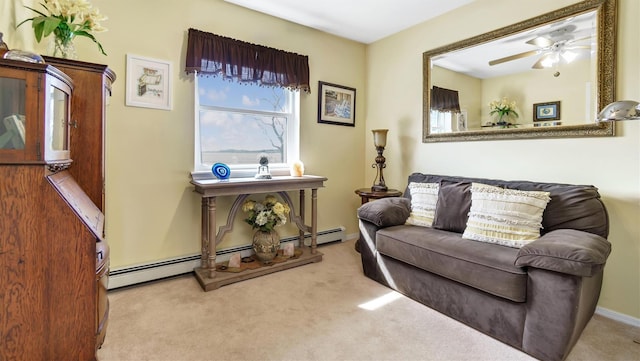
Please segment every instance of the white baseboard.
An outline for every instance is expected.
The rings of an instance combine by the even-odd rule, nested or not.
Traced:
[[[596,309],[595,313],[602,316],[636,327],[640,327],[640,318],[635,318],[631,316],[617,312],[598,306]]]
[[[187,256],[169,259],[161,261],[120,268],[114,268],[110,270],[108,289],[113,289],[188,273],[193,272],[194,268],[201,266],[201,254],[196,254]],[[318,232],[317,242],[319,245],[338,241],[343,242],[347,240],[345,233],[345,227],[341,227],[337,228]],[[228,249],[217,250],[216,255],[216,262],[222,262],[226,261],[235,253],[240,252],[242,257],[250,256],[253,252],[250,245],[247,245]],[[294,236],[282,239],[281,242],[297,242],[298,238]],[[305,244],[310,245],[310,234],[305,234]]]

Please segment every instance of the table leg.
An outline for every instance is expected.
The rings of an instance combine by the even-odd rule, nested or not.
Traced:
[[[203,270],[207,268],[208,260],[208,246],[209,242],[208,235],[208,226],[209,228],[208,219],[208,198],[204,197],[201,200],[201,262],[200,266]]]
[[[216,256],[216,197],[207,197],[208,201],[207,218],[207,227],[208,247],[207,251],[208,255],[207,262],[207,267],[209,272],[208,277],[211,278],[215,278],[216,264],[215,262]]]
[[[299,194],[299,214],[303,225],[306,224],[305,219],[305,191],[304,189],[300,189]],[[303,228],[298,227],[299,229],[299,247],[302,249],[305,245],[304,240],[305,232]]]
[[[317,188],[312,188],[312,195],[311,199],[312,203],[311,208],[311,223],[312,221],[311,228],[311,254],[315,254],[317,252],[316,247],[317,249]]]

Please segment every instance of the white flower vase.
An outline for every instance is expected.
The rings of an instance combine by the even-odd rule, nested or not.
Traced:
[[[277,255],[277,253],[280,247],[280,238],[278,234],[275,230],[267,231],[263,231],[259,230],[254,233],[252,245],[257,259],[264,264],[270,264]]]
[[[75,47],[72,39],[64,40],[56,37],[52,37],[48,47],[48,54],[54,57],[69,59],[77,59],[77,55]]]

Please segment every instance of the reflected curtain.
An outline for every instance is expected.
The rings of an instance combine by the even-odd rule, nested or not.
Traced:
[[[310,94],[308,56],[301,55],[233,39],[197,30],[189,28],[185,70],[187,74],[196,72],[200,75],[206,75],[220,76],[240,82],[249,82],[264,86],[274,86],[287,88],[293,90],[302,90]]]
[[[443,112],[452,112],[459,113],[460,109],[458,91],[433,86],[431,93],[431,110],[435,110]]]

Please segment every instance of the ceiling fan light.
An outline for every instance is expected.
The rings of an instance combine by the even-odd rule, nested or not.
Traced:
[[[547,56],[542,59],[541,59],[540,63],[543,68],[549,68],[553,67],[556,62],[554,58],[551,56]]]
[[[568,65],[568,63],[570,63],[576,59],[577,55],[578,54],[572,51],[566,51],[562,53],[562,57]]]

